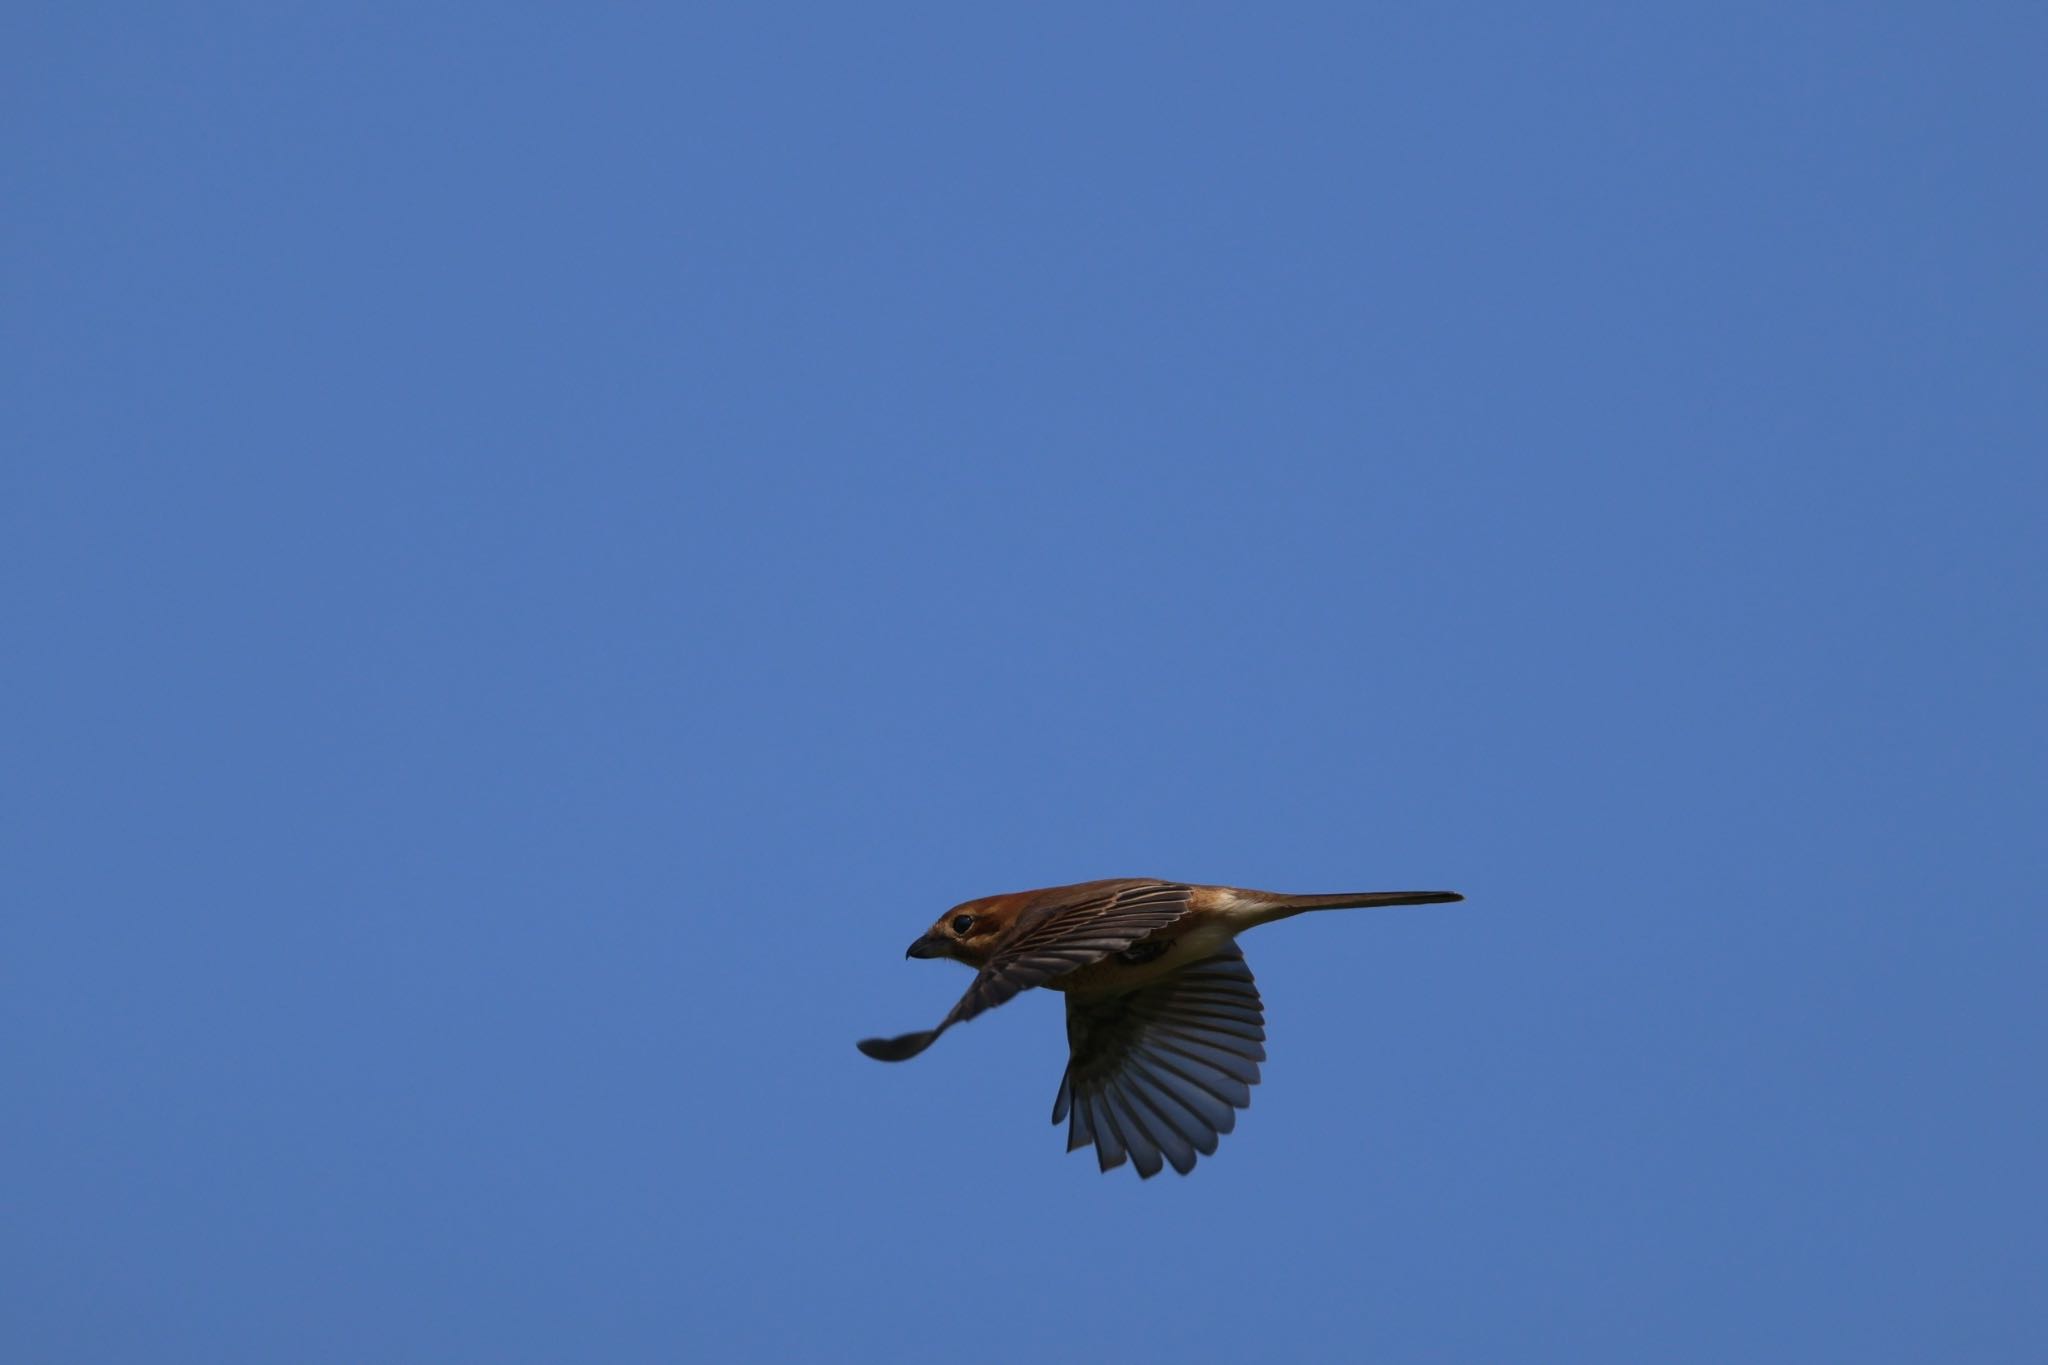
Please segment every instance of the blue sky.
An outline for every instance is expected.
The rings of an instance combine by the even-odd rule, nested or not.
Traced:
[[[23,1361],[1042,1360],[2037,1361],[2048,1348],[2044,646],[2044,19],[2030,6],[1068,7],[406,7],[13,7],[4,27],[4,406],[0,922],[0,1355]],[[1447,885],[1466,905],[1292,921],[1245,940],[1267,1002],[1271,1062],[1238,1131],[1188,1179],[1100,1175],[1046,1123],[1065,1050],[1057,998],[1027,995],[898,1068],[859,1057],[853,1040],[935,1022],[966,976],[901,950],[946,905],[999,890],[1125,874],[1308,891]]]

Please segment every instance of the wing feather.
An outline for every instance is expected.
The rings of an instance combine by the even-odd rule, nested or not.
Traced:
[[[1122,996],[1068,999],[1070,1059],[1055,1106],[1054,1123],[1070,1113],[1068,1150],[1093,1144],[1105,1172],[1128,1158],[1144,1179],[1169,1165],[1186,1175],[1200,1155],[1214,1155],[1219,1137],[1235,1128],[1236,1111],[1247,1107],[1265,1055],[1262,1006],[1254,980],[1239,951],[1234,946]]]

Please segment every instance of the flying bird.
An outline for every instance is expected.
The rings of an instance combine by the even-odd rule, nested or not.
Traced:
[[[1265,1060],[1262,1004],[1253,977],[1233,939],[1249,928],[1309,911],[1445,903],[1464,899],[1452,891],[1408,891],[1295,895],[1146,879],[1117,879],[992,896],[956,905],[908,948],[908,958],[952,958],[978,970],[964,996],[934,1029],[862,1041],[859,1050],[878,1060],[903,1061],[924,1051],[947,1029],[1038,985],[1065,993],[1070,1058],[1053,1107],[1052,1123],[1068,1122],[1068,1151],[1093,1144],[1103,1172],[1130,1161],[1144,1179],[1170,1164],[1183,1176],[1232,1129]]]

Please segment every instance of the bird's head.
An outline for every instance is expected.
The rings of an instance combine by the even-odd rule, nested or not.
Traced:
[[[946,912],[908,950],[905,956],[915,958],[949,958],[978,968],[988,960],[996,941],[1014,918],[1014,910],[1003,902],[1009,898],[997,897],[963,903]]]

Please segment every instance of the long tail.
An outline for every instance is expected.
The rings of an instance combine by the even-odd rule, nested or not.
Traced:
[[[1253,923],[1266,923],[1310,911],[1356,908],[1371,908],[1460,902],[1465,898],[1459,893],[1444,891],[1394,891],[1390,892],[1356,892],[1313,895],[1291,895],[1262,892],[1240,892],[1253,908]]]

